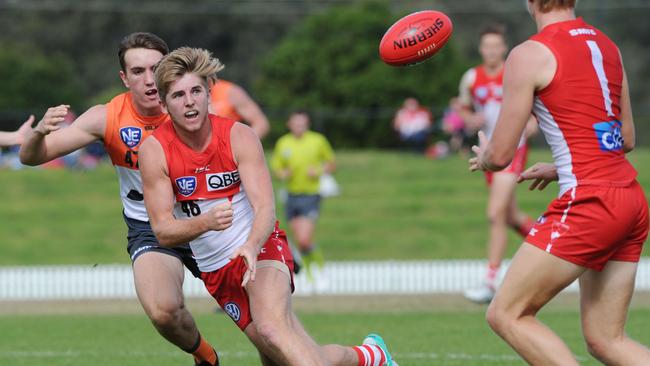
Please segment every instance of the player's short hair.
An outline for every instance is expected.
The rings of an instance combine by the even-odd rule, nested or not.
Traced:
[[[119,60],[122,71],[126,72],[125,57],[126,52],[130,49],[141,48],[159,51],[163,55],[169,54],[169,48],[166,42],[155,34],[146,32],[135,32],[124,37],[119,44],[118,53]]]
[[[578,0],[527,0],[533,2],[537,9],[543,13],[547,13],[553,10],[558,9],[562,9],[575,8]]]
[[[182,47],[173,51],[161,59],[155,69],[155,79],[160,98],[164,101],[169,90],[169,86],[175,81],[181,78],[187,73],[191,73],[195,74],[204,80],[206,89],[213,83],[217,81],[217,73],[225,67],[218,59],[213,57],[210,51],[198,48]]]
[[[494,34],[502,36],[505,40],[506,28],[503,24],[497,23],[492,23],[483,27],[480,33],[480,37],[482,37],[485,35],[490,34]]]

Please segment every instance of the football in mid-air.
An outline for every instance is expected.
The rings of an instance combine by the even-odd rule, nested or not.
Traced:
[[[426,10],[410,14],[398,20],[387,30],[380,43],[379,50],[379,54],[382,60],[389,65],[398,66],[403,66],[415,64],[421,62],[437,53],[447,42],[452,34],[453,26],[451,20],[442,12],[431,10]]]

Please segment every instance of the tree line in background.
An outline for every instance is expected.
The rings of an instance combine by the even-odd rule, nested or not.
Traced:
[[[0,129],[11,129],[31,113],[41,115],[48,106],[65,103],[80,112],[91,105],[104,102],[123,90],[118,75],[117,45],[123,36],[133,31],[151,31],[163,37],[172,48],[187,45],[209,49],[227,65],[222,77],[243,85],[268,113],[273,125],[270,142],[284,132],[284,122],[288,112],[298,109],[310,111],[317,129],[324,131],[337,147],[382,147],[395,145],[396,140],[390,126],[394,112],[406,97],[416,97],[439,117],[440,111],[457,92],[458,81],[464,70],[479,60],[476,48],[479,29],[492,21],[507,24],[510,44],[519,43],[536,31],[520,0],[416,1],[378,0],[341,1],[292,0],[242,1],[196,0],[192,2],[148,0],[133,2],[125,0],[69,1],[47,2],[26,0],[0,3],[0,24],[4,25],[0,39],[0,75],[4,84],[0,91]],[[579,13],[609,34],[621,47],[631,85],[633,101],[637,115],[649,116],[650,91],[643,87],[650,78],[646,45],[650,43],[650,23],[644,21],[650,13],[650,4],[629,0],[618,1],[615,8],[607,1],[585,0],[579,3]],[[424,63],[406,68],[393,68],[382,63],[377,56],[378,42],[389,25],[407,13],[428,8],[439,9],[448,13],[454,23],[454,35],[444,51]]]

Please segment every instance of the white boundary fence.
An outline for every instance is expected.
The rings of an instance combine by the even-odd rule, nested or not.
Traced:
[[[334,262],[329,262],[324,269],[324,276],[327,280],[326,286],[319,288],[317,293],[325,295],[403,294],[459,293],[468,287],[476,285],[482,278],[486,264],[483,260],[437,260],[431,261]],[[98,265],[96,266],[54,266],[0,267],[0,300],[40,300],[73,299],[135,298],[131,265]],[[202,282],[186,272],[184,291],[187,297],[200,297],[209,296],[203,286]],[[637,290],[650,290],[650,258],[643,258],[639,265],[636,286]],[[310,295],[309,286],[303,273],[295,278],[296,286],[295,296]],[[566,291],[577,291],[577,286],[574,282]]]

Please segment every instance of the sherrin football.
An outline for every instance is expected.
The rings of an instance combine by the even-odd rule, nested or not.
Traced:
[[[389,28],[381,40],[379,48],[379,54],[382,60],[389,65],[398,66],[403,66],[410,65],[421,62],[437,53],[448,41],[452,33],[453,26],[451,20],[442,12],[431,10],[426,10],[410,14],[400,19]]]

